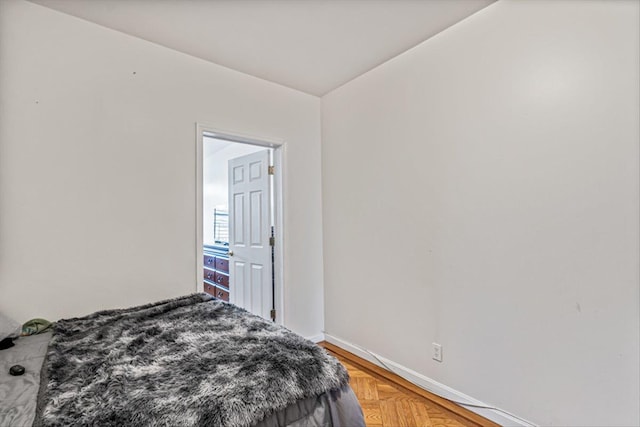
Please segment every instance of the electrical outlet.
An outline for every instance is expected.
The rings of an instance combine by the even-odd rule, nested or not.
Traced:
[[[434,361],[442,362],[442,346],[439,344],[434,342],[433,344],[432,342],[433,348],[433,353],[432,357]]]

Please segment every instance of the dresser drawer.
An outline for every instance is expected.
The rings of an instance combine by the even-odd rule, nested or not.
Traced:
[[[224,290],[220,288],[215,288],[215,292],[214,296],[217,298],[227,302],[229,301],[229,292]]]
[[[204,266],[206,267],[215,268],[215,261],[216,257],[215,256],[205,255],[204,256]]]
[[[229,276],[225,274],[216,271],[214,280],[216,284],[222,286],[226,288],[229,288]]]
[[[215,277],[216,273],[215,271],[204,268],[203,271],[203,278],[208,281],[213,282],[215,281]]]
[[[204,283],[203,288],[204,292],[213,296],[215,296],[216,290],[217,289],[213,286],[207,283]]]
[[[229,260],[225,258],[216,257],[215,264],[215,268],[216,270],[228,273],[229,271]]]

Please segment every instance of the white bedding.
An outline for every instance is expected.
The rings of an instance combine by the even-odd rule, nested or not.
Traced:
[[[15,346],[4,350],[0,350],[0,426],[32,426],[36,407],[36,397],[39,389],[41,368],[47,349],[48,343],[51,338],[51,332],[19,338],[14,341]],[[22,376],[10,376],[9,371],[10,367],[17,364],[24,366],[26,371]]]
[[[0,427],[11,426],[32,426],[36,410],[37,395],[40,383],[40,372],[51,336],[51,332],[15,339],[15,346],[5,350],[0,350]],[[260,422],[257,427],[275,427],[279,426],[296,427],[346,426],[353,427],[364,427],[364,421],[356,396],[348,385],[344,389],[301,401],[273,414]],[[24,366],[26,370],[22,376],[10,376],[9,371],[10,367],[17,364]]]

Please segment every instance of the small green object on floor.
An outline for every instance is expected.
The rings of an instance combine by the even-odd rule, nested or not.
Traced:
[[[45,319],[40,318],[36,318],[28,321],[24,323],[22,327],[22,331],[21,336],[27,336],[41,333],[46,331],[52,327],[53,323]]]

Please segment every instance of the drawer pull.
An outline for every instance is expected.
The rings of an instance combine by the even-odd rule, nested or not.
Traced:
[[[213,274],[208,273],[207,276],[208,279],[211,279],[212,275]]]
[[[211,264],[212,263],[212,259],[208,258],[210,259],[207,259],[207,264]]]

